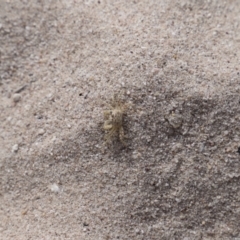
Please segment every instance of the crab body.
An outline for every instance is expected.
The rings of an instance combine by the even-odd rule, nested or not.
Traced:
[[[103,128],[106,132],[105,139],[107,143],[113,141],[114,138],[119,138],[120,141],[125,145],[124,141],[125,135],[124,137],[123,120],[123,116],[126,108],[125,105],[114,97],[112,104],[111,102],[110,110],[108,110],[104,111],[104,117],[105,121],[103,127]]]

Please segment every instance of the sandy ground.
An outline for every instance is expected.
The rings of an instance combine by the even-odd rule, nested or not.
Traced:
[[[240,156],[238,152],[240,145],[239,123],[240,119],[240,1],[185,1],[147,0],[143,1],[67,0],[52,1],[0,0],[0,122],[0,239],[84,239],[88,240],[127,239],[145,240],[158,239],[240,239]],[[108,145],[104,144],[103,112],[114,93],[122,93],[122,97],[129,107],[125,115],[123,127],[127,136],[125,148],[118,140]]]

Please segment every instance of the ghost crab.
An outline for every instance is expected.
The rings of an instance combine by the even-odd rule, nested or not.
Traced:
[[[105,139],[106,143],[113,142],[114,138],[118,138],[125,147],[126,145],[124,139],[126,138],[124,134],[123,123],[124,114],[125,114],[127,108],[126,104],[124,104],[116,94],[115,94],[111,102],[108,110],[104,111],[104,118],[105,122],[104,123],[103,128],[106,132]]]

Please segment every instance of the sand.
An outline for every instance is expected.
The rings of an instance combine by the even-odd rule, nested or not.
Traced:
[[[240,66],[240,1],[173,1],[168,0],[118,1],[80,1],[74,0],[48,1],[0,0],[0,7],[0,181],[0,239],[82,239],[86,240],[129,239],[139,240],[168,239],[240,239],[240,157],[239,153],[240,141],[239,123],[240,117]],[[129,106],[124,118],[123,128],[127,137],[125,147],[115,138],[110,145],[104,143],[103,111],[109,108],[108,104],[115,93],[120,95],[125,103]]]

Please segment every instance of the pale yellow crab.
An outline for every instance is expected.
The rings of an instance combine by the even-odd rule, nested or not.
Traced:
[[[123,123],[123,116],[126,110],[126,105],[118,99],[116,95],[114,95],[113,99],[110,105],[110,109],[105,111],[104,112],[104,117],[105,121],[103,127],[103,128],[106,132],[105,138],[106,142],[107,143],[108,143],[114,140],[114,138],[119,138],[119,139],[125,146],[124,138],[125,138],[124,134]]]

